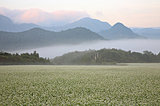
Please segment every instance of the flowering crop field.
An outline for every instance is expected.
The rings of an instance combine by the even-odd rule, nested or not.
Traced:
[[[65,66],[39,65],[9,66],[0,66],[0,106],[11,105],[151,105],[160,105],[160,64],[156,63],[157,64],[131,64],[115,66]]]

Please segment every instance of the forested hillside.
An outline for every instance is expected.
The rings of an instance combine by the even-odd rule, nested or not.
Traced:
[[[52,60],[53,64],[62,64],[66,65],[68,64],[73,65],[94,65],[98,64],[103,65],[107,64],[124,63],[155,63],[160,62],[160,53],[156,55],[149,51],[144,51],[143,53],[127,51],[120,50],[114,49],[103,49],[99,50],[93,50],[85,51],[81,52],[77,51],[66,54],[65,54],[62,56],[57,57]]]

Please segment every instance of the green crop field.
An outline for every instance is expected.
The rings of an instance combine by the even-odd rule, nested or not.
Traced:
[[[160,64],[121,64],[117,66],[54,66],[50,65],[40,66],[33,65],[15,66],[0,66],[0,106],[11,105],[72,105],[147,105],[151,106],[156,105],[160,105]]]

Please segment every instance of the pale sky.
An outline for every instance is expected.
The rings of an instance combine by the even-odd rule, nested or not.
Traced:
[[[116,23],[117,22],[121,22],[130,27],[160,27],[160,0],[0,0],[0,7],[3,7],[14,10],[15,9],[20,10],[24,10],[33,8],[40,9],[44,11],[50,12],[59,11],[75,11],[87,13],[90,17],[98,19],[104,21],[108,22],[112,25]]]

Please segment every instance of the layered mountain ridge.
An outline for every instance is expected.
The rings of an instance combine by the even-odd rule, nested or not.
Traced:
[[[0,31],[0,50],[4,50],[4,51],[8,50],[12,50],[12,51],[16,50],[31,49],[35,48],[48,46],[55,45],[72,44],[77,44],[85,42],[93,41],[98,40],[103,40],[105,39],[96,33],[89,30],[85,28],[80,27],[76,27],[78,28],[71,29],[64,31],[59,32],[49,31],[42,29],[38,28],[34,28],[23,32],[8,32]]]
[[[110,28],[110,29],[103,31],[99,32],[99,34],[105,38],[110,39],[125,39],[140,38],[146,38],[144,37],[139,35],[133,32],[132,30],[121,23],[117,22],[119,23],[117,23]]]

